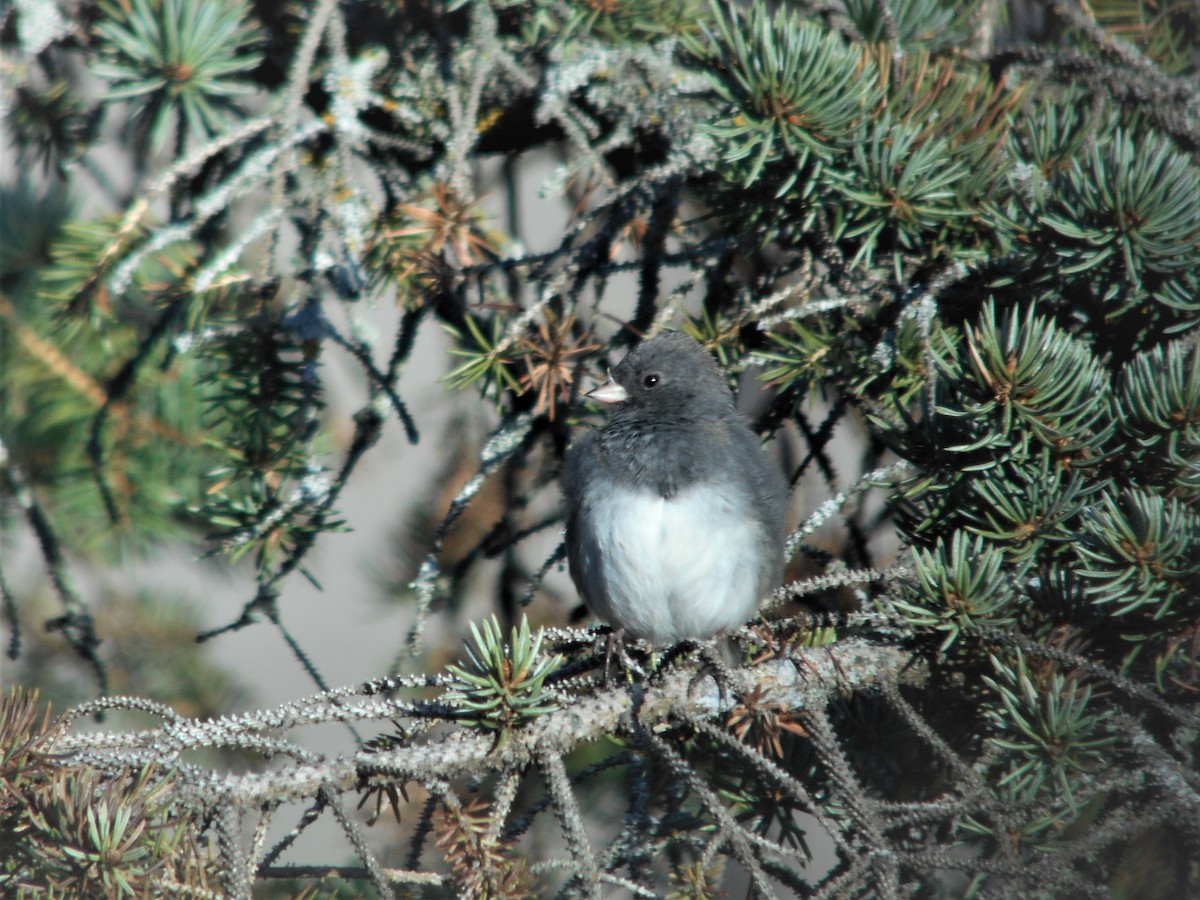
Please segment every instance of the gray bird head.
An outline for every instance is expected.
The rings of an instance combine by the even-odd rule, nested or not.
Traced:
[[[685,334],[670,331],[645,341],[632,350],[614,369],[609,380],[585,395],[590,399],[615,406],[613,417],[651,415],[668,419],[697,419],[718,418],[734,414],[734,401],[723,373],[711,355],[699,344]]]

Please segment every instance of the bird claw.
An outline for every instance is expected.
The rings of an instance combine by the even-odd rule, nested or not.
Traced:
[[[723,658],[717,643],[721,638],[715,640],[703,642],[694,642],[694,647],[701,661],[701,665],[689,682],[687,692],[688,700],[692,699],[694,689],[707,677],[711,677],[719,690],[719,708],[729,707],[731,694],[735,693],[736,686],[731,669]]]
[[[631,675],[645,676],[645,672],[637,665],[629,654],[625,640],[625,630],[621,628],[615,628],[608,634],[605,647],[604,680],[605,686],[611,686],[614,682],[612,671],[614,658],[618,658],[628,680]]]
[[[615,629],[609,633],[606,641],[604,673],[604,682],[606,686],[612,684],[611,671],[614,655],[619,655],[623,661],[628,659],[624,646],[624,629]]]
[[[655,677],[659,677],[668,670],[673,663],[691,653],[695,653],[702,663],[688,683],[687,696],[690,701],[696,689],[706,677],[711,677],[719,690],[719,700],[721,708],[728,707],[731,693],[736,693],[736,685],[730,667],[722,655],[723,635],[719,635],[709,640],[683,640],[671,647],[665,654],[656,669]]]
[[[724,708],[730,705],[730,699],[736,692],[737,686],[730,667],[722,655],[720,641],[724,638],[720,636],[708,641],[684,640],[674,645],[659,659],[651,659],[651,670],[649,674],[633,659],[629,652],[624,629],[615,628],[605,638],[603,683],[607,688],[616,682],[613,671],[614,660],[618,660],[627,680],[632,680],[633,675],[648,678],[652,683],[660,679],[669,670],[674,662],[690,653],[695,653],[702,663],[688,683],[687,696],[690,701],[696,689],[706,677],[711,677],[718,687],[720,707]]]

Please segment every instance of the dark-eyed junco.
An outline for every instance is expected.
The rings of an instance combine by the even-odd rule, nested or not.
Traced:
[[[735,412],[734,399],[715,360],[696,341],[681,333],[666,333],[641,343],[612,371],[610,380],[585,396],[612,406],[608,424],[579,438],[567,452],[563,480],[568,512],[566,540],[571,577],[592,612],[615,627],[660,647],[685,639],[706,639],[739,626],[752,617],[761,599],[777,586],[782,575],[788,489],[785,480],[761,447],[758,438]]]

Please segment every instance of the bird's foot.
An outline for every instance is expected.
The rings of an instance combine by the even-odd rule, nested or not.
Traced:
[[[632,680],[633,675],[645,676],[645,673],[629,654],[626,639],[625,630],[618,628],[610,632],[607,636],[604,657],[604,685],[609,686],[614,683],[613,672],[613,661],[618,659],[625,676],[625,680]]]
[[[736,693],[737,686],[732,671],[722,651],[725,646],[723,636],[720,635],[710,641],[695,642],[695,648],[701,664],[688,684],[688,698],[691,699],[694,689],[707,677],[711,677],[719,690],[719,707],[724,708],[730,705],[730,695]]]
[[[661,659],[653,677],[657,678],[669,670],[672,664],[683,657],[693,653],[699,658],[701,664],[689,682],[687,696],[691,699],[695,690],[705,678],[710,677],[715,681],[720,695],[720,703],[722,707],[728,706],[731,692],[736,693],[736,684],[732,671],[722,651],[726,646],[723,635],[719,635],[709,640],[684,640],[672,646]]]

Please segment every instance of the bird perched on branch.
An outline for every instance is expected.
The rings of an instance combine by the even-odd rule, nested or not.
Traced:
[[[568,512],[566,540],[570,574],[591,611],[621,631],[660,647],[686,639],[704,640],[738,627],[754,615],[760,600],[781,582],[786,525],[787,483],[736,410],[724,373],[705,349],[685,334],[665,333],[641,343],[617,365],[608,381],[585,395],[612,408],[607,425],[576,440],[566,455],[563,479]]]

